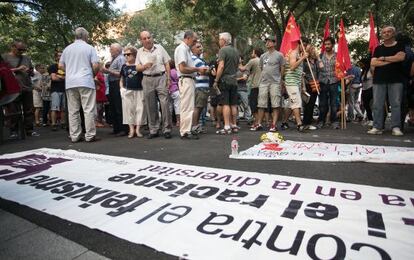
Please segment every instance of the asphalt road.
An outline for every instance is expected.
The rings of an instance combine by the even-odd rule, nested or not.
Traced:
[[[172,139],[157,138],[149,140],[144,138],[135,138],[131,140],[126,137],[115,137],[108,134],[112,131],[108,128],[98,129],[98,135],[103,140],[93,143],[80,143],[72,144],[67,137],[67,133],[62,130],[54,132],[47,128],[38,128],[40,137],[29,137],[25,140],[10,140],[0,145],[0,154],[10,153],[40,148],[72,149],[84,152],[185,164],[246,171],[267,173],[281,175],[366,185],[387,187],[414,191],[414,165],[383,164],[355,162],[349,163],[327,162],[240,160],[229,159],[232,136],[224,136],[216,135],[213,127],[209,126],[206,134],[201,135],[199,140],[181,140],[175,128]],[[175,257],[164,254],[142,245],[134,244],[97,230],[93,230],[32,209],[0,198],[0,208],[22,217],[32,222],[80,244],[89,249],[109,258],[122,259],[177,259]],[[389,131],[380,136],[367,136],[365,127],[349,122],[347,130],[340,130],[324,129],[300,133],[292,129],[281,132],[287,140],[375,145],[414,147],[414,128],[407,128],[404,137],[393,137]],[[246,149],[260,142],[259,137],[262,132],[250,132],[245,122],[241,122],[241,131],[238,135],[240,150]]]

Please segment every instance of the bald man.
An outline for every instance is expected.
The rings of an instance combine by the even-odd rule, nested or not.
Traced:
[[[154,43],[151,33],[147,31],[142,31],[140,34],[140,40],[142,47],[138,49],[136,60],[137,71],[143,71],[143,78],[142,83],[145,101],[145,107],[147,115],[150,133],[146,138],[151,139],[159,136],[160,125],[159,118],[159,113],[157,99],[158,98],[160,105],[162,117],[162,129],[164,137],[167,139],[171,138],[171,133],[172,123],[171,114],[169,110],[169,97],[168,88],[170,80],[170,69],[169,62],[171,59],[165,49],[160,45]]]

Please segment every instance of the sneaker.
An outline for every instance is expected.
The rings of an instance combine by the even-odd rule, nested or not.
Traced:
[[[375,128],[370,129],[372,130],[367,131],[367,134],[376,135],[380,135],[384,132],[383,131],[374,127]]]
[[[30,135],[34,137],[37,137],[41,135],[37,132],[35,131],[33,131],[33,133],[32,131]]]
[[[57,131],[58,129],[57,125],[52,125],[52,131]]]
[[[335,129],[339,129],[340,127],[338,122],[334,122],[333,124],[332,122],[332,128]]]
[[[284,130],[286,130],[290,128],[288,124],[289,123],[282,123],[281,125],[281,129]]]
[[[401,131],[399,127],[394,127],[392,130],[392,135],[395,136],[402,136],[404,135],[402,131]]]
[[[270,128],[269,129],[270,132],[277,132],[277,126],[276,128],[275,124],[271,124]]]
[[[312,125],[304,125],[304,130],[317,130],[318,128]]]
[[[98,137],[94,136],[93,137],[87,140],[84,140],[89,143],[94,142],[96,142],[102,140]]]
[[[18,133],[16,132],[11,132],[9,138],[10,139],[17,139],[18,137]]]
[[[303,125],[297,125],[297,129],[299,132],[303,132],[305,130],[305,126]]]
[[[186,133],[180,137],[182,138],[180,139],[185,140],[197,140],[199,139],[198,135],[190,133]]]
[[[373,127],[373,121],[371,120],[370,119],[367,123],[367,124],[369,127]]]
[[[318,129],[322,129],[324,127],[324,123],[323,122],[319,122],[316,126]]]
[[[252,131],[258,131],[263,130],[263,126],[260,124],[255,124],[249,129]]]

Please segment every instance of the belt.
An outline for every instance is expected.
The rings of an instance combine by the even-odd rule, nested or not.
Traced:
[[[178,77],[181,78],[189,78],[194,79],[195,77],[187,75],[182,75]]]
[[[163,71],[163,72],[155,74],[143,74],[144,76],[149,77],[157,77],[161,76],[165,74],[165,71]]]

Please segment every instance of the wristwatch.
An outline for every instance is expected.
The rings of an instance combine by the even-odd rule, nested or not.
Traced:
[[[386,57],[384,56],[383,55],[382,61],[386,61]]]

